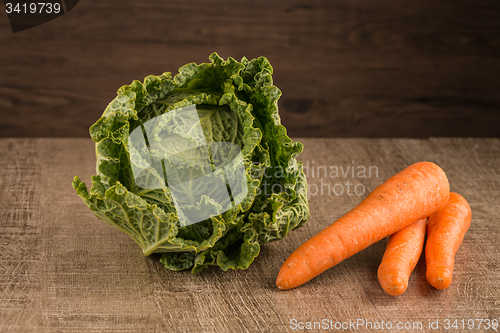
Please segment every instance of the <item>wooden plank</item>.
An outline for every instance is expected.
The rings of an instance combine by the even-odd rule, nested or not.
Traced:
[[[307,225],[293,232],[284,240],[262,246],[261,253],[248,270],[224,272],[213,266],[197,274],[167,271],[159,262],[157,254],[146,258],[131,239],[96,218],[74,192],[70,184],[74,175],[79,175],[87,183],[95,172],[94,143],[88,139],[0,139],[0,288],[0,331],[75,332],[151,331],[188,332],[294,332],[293,320],[300,322],[331,320],[333,324],[359,320],[365,320],[356,332],[374,332],[366,323],[421,323],[425,332],[430,322],[440,319],[443,326],[445,319],[499,319],[498,302],[500,298],[498,223],[500,216],[500,139],[434,138],[421,139],[301,139],[306,148],[300,158],[308,167],[311,217]],[[385,246],[382,241],[344,261],[301,287],[286,292],[278,291],[274,284],[279,267],[295,248],[353,207],[370,191],[384,180],[407,165],[420,160],[437,162],[448,174],[452,189],[465,195],[474,211],[472,224],[458,253],[452,285],[445,291],[434,290],[425,280],[425,260],[421,259],[411,277],[408,291],[400,297],[387,296],[379,286],[376,274]],[[416,332],[417,328],[407,328],[401,332]],[[371,174],[359,171],[371,168]],[[341,173],[331,172],[337,167]]]
[[[23,331],[30,327],[37,327],[42,319],[37,289],[41,277],[34,267],[40,259],[39,251],[41,240],[39,225],[41,216],[38,198],[41,194],[39,185],[40,175],[40,162],[37,157],[35,140],[0,140],[0,269],[0,331]]]
[[[113,1],[81,2],[68,14],[51,22],[13,35],[6,20],[0,21],[0,45],[4,46],[0,55],[0,137],[88,137],[88,127],[97,120],[120,86],[149,75],[169,71],[175,73],[180,66],[189,62],[207,62],[209,53],[216,51],[224,57],[268,57],[274,67],[276,84],[283,92],[280,107],[283,122],[292,136],[325,137],[365,137],[498,136],[500,98],[497,93],[500,83],[499,5],[496,0],[426,1],[339,1],[315,0],[231,2],[209,1],[172,2],[156,1],[146,5],[130,0],[123,0],[118,7]]]

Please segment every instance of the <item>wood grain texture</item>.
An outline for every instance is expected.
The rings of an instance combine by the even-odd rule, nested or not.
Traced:
[[[88,137],[88,127],[97,120],[120,86],[150,74],[160,74],[166,71],[176,73],[178,68],[188,62],[207,62],[209,54],[216,51],[225,58],[233,58],[266,56],[274,66],[275,84],[284,92],[279,104],[283,122],[292,136],[323,137],[409,137],[454,136],[498,137],[500,120],[500,42],[500,6],[496,0],[394,1],[385,0],[369,1],[350,0],[236,1],[203,0],[174,2],[156,0],[145,3],[130,0],[106,1],[82,1],[67,14],[46,24],[15,34],[11,32],[6,15],[0,15],[0,137]]]
[[[295,332],[290,323],[293,318],[301,322],[328,320],[343,322],[360,319],[373,322],[421,322],[424,330],[408,329],[400,332],[428,332],[428,320],[499,318],[500,285],[499,244],[500,225],[500,139],[461,139],[433,138],[429,139],[300,139],[306,146],[300,158],[308,167],[311,217],[306,226],[293,232],[282,241],[264,245],[259,256],[247,271],[223,271],[213,266],[197,274],[167,271],[158,261],[158,256],[144,257],[139,247],[127,236],[97,219],[74,192],[70,184],[75,174],[88,183],[95,172],[94,143],[89,139],[0,139],[0,332],[7,332],[226,332]],[[378,284],[377,270],[386,245],[381,241],[337,265],[299,288],[284,293],[273,285],[280,266],[295,248],[352,208],[385,179],[410,164],[422,160],[436,162],[447,172],[452,190],[461,194],[469,201],[473,212],[472,224],[457,255],[453,284],[446,290],[440,291],[432,288],[425,280],[425,263],[422,257],[410,279],[408,290],[400,297],[389,297]],[[339,168],[356,167],[356,173],[324,173],[322,166]],[[371,174],[359,173],[360,167],[371,167]],[[374,332],[361,327],[358,332]],[[346,191],[339,195],[341,186]]]

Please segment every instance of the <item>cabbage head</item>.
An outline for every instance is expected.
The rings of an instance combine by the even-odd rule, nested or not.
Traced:
[[[290,139],[280,121],[277,104],[281,92],[272,82],[272,67],[266,58],[236,61],[230,57],[226,62],[214,52],[210,57],[211,62],[199,64],[190,63],[180,68],[175,78],[168,72],[158,76],[152,75],[146,77],[143,83],[137,80],[120,88],[115,99],[108,105],[102,116],[90,129],[90,134],[96,145],[97,175],[93,177],[90,191],[77,175],[72,182],[76,192],[98,218],[130,236],[141,248],[144,254],[161,253],[161,263],[171,270],[190,269],[195,273],[210,265],[217,265],[224,269],[246,269],[259,254],[260,244],[284,238],[289,232],[303,225],[308,220],[307,184],[302,164],[295,159],[303,151],[303,145]]]

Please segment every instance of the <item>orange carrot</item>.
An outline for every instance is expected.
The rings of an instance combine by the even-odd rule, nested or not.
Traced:
[[[422,252],[425,238],[426,226],[427,219],[424,218],[408,226],[389,237],[385,252],[378,270],[378,279],[383,290],[388,294],[392,296],[397,296],[402,294],[406,291],[408,284],[408,280],[418,261]]]
[[[449,197],[449,185],[447,177],[441,168],[431,162],[419,162],[408,167],[387,180],[371,192],[361,203],[339,219],[297,248],[284,263],[279,272],[276,282],[277,287],[282,290],[298,287],[328,269],[372,244],[396,232],[418,220],[427,217],[445,206]]]
[[[461,195],[452,192],[446,206],[441,210],[429,217],[427,229],[428,238],[425,250],[426,262],[426,277],[429,283],[437,289],[445,289],[451,284],[454,265],[455,255],[463,240],[465,234],[469,228],[471,223],[471,209],[467,201]]]

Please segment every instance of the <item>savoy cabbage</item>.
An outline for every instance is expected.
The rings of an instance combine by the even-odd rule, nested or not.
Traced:
[[[266,58],[236,61],[232,57],[225,61],[215,53],[210,56],[211,63],[183,65],[175,77],[168,73],[147,76],[143,83],[136,81],[119,89],[116,97],[107,107],[102,116],[90,129],[91,138],[96,142],[97,175],[92,177],[91,190],[76,176],[72,184],[78,194],[97,217],[130,236],[142,249],[144,254],[162,253],[161,262],[170,270],[191,269],[193,273],[211,265],[217,265],[224,269],[246,269],[260,252],[260,244],[284,238],[289,232],[303,225],[309,216],[307,197],[307,184],[302,164],[295,159],[302,151],[303,145],[290,139],[280,121],[277,104],[281,92],[272,82],[272,67]]]

